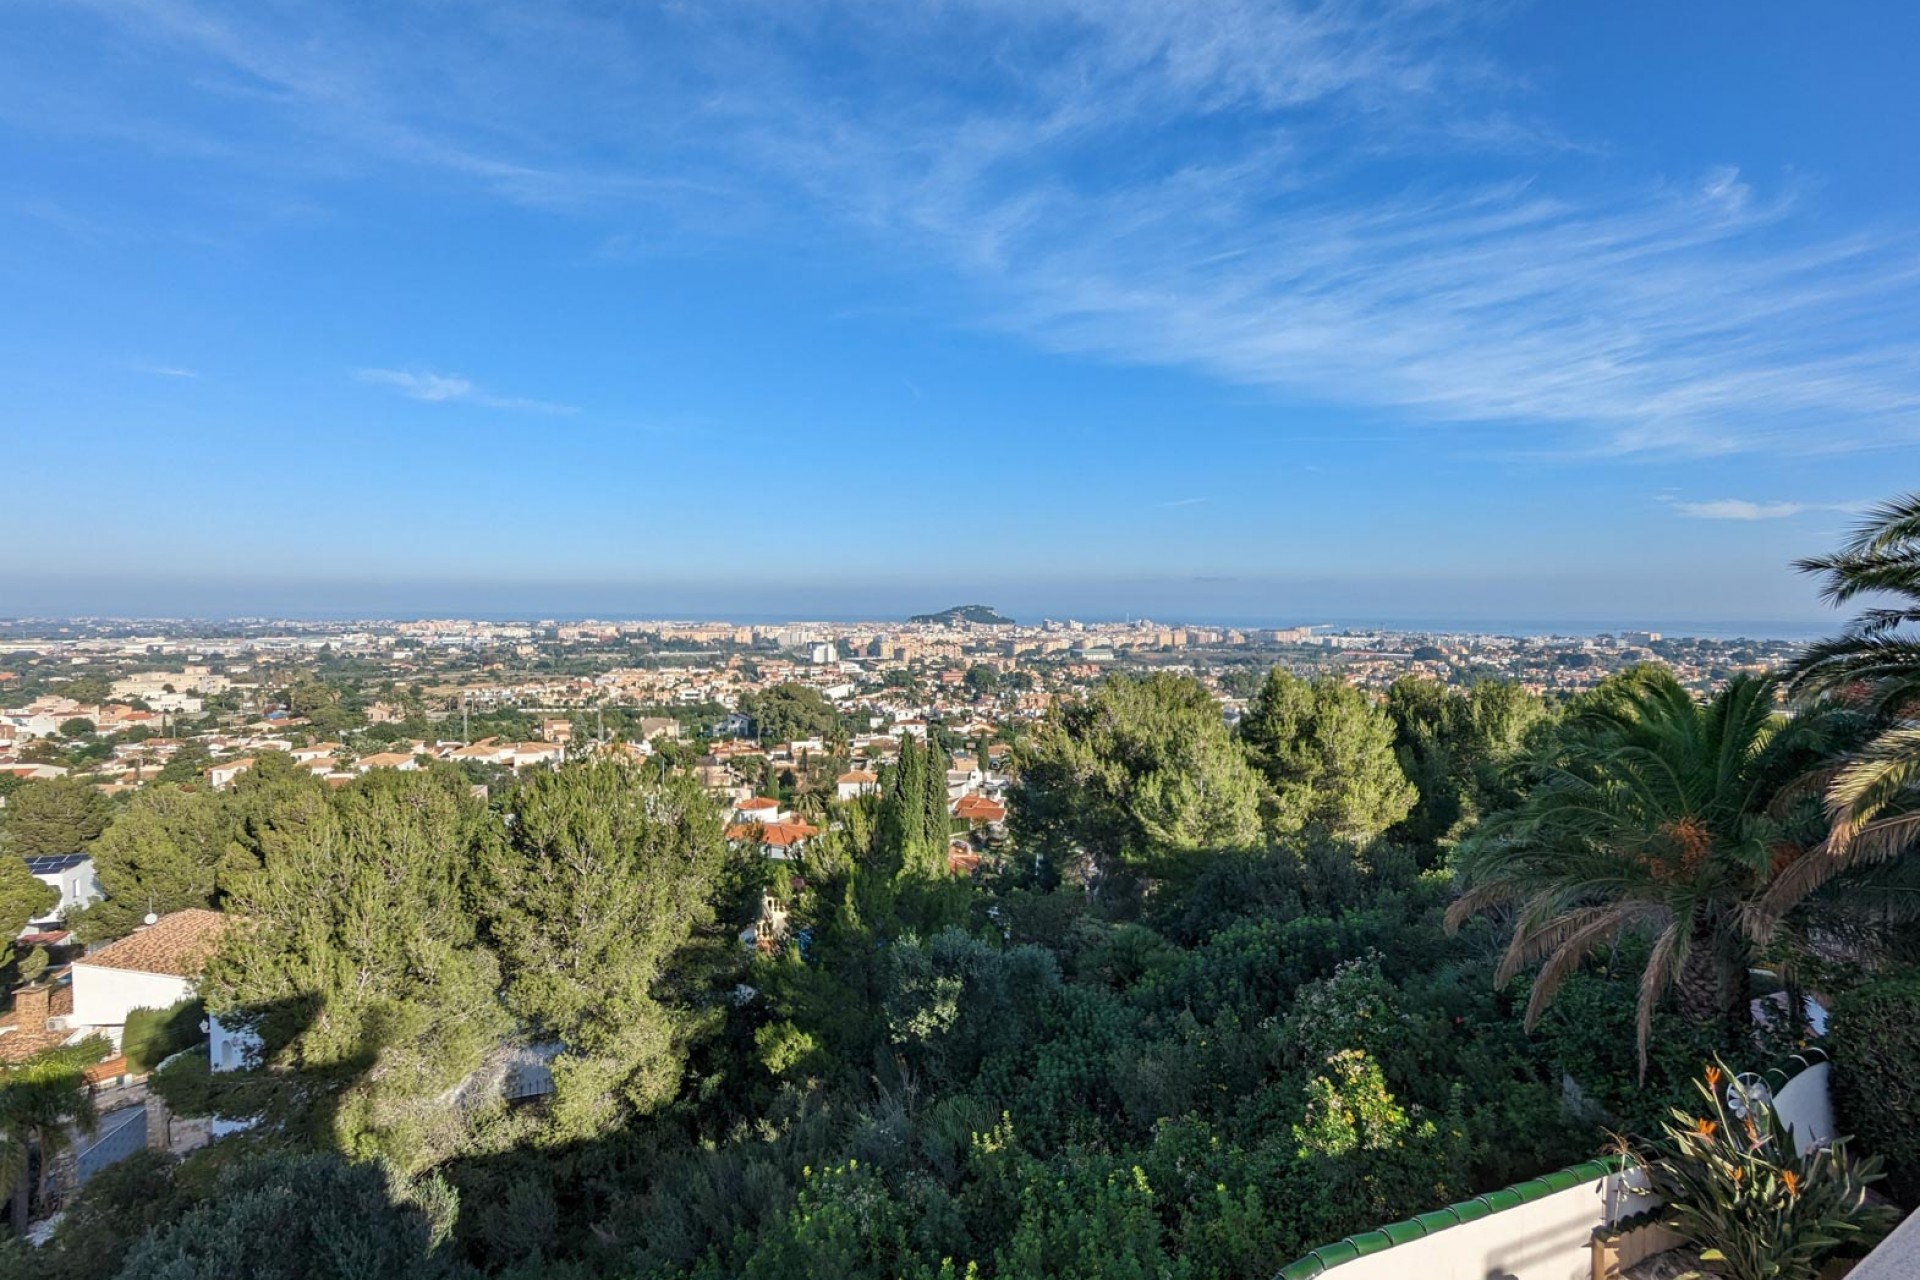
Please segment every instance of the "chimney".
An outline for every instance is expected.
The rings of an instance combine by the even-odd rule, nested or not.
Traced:
[[[43,983],[19,988],[14,993],[14,1020],[17,1034],[35,1034],[46,1031],[50,1004],[50,988]]]

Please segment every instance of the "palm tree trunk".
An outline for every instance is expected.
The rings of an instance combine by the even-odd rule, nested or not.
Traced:
[[[1688,1022],[1702,1026],[1723,1022],[1726,1017],[1728,994],[1723,985],[1725,969],[1716,941],[1710,930],[1695,929],[1689,938],[1687,951],[1676,978],[1678,1002],[1681,1014]]]
[[[1684,1019],[1700,1027],[1722,1027],[1730,1047],[1738,1042],[1750,1022],[1750,976],[1743,957],[1728,954],[1710,929],[1699,929],[1693,935],[1676,979],[1679,1007]]]

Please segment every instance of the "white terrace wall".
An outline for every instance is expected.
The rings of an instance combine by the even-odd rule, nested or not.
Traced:
[[[1633,1193],[1634,1173],[1615,1173],[1382,1251],[1339,1264],[1324,1273],[1332,1280],[1590,1280],[1592,1268],[1591,1240],[1596,1228],[1635,1212],[1648,1202]]]
[[[1615,1222],[1654,1203],[1639,1192],[1646,1182],[1638,1170],[1601,1175],[1478,1218],[1432,1229],[1428,1234],[1346,1260],[1331,1260],[1351,1243],[1378,1238],[1382,1232],[1367,1232],[1313,1252],[1280,1272],[1286,1280],[1323,1276],[1333,1280],[1589,1280],[1592,1273],[1591,1241],[1596,1228]],[[1800,1153],[1835,1136],[1828,1090],[1830,1065],[1817,1056],[1796,1058],[1797,1072],[1789,1079],[1783,1071],[1768,1071],[1779,1121],[1791,1130]],[[1411,1224],[1393,1224],[1388,1233]]]

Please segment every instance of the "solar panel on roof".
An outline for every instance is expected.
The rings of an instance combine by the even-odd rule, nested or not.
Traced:
[[[83,853],[72,853],[64,855],[38,856],[30,857],[24,859],[30,872],[35,875],[59,873],[88,860],[88,855]]]

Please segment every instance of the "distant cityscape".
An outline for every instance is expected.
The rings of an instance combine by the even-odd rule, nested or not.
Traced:
[[[988,736],[1009,737],[1113,671],[1168,671],[1195,676],[1218,696],[1227,719],[1236,720],[1271,666],[1382,691],[1407,676],[1456,685],[1500,679],[1545,696],[1574,694],[1635,663],[1662,662],[1688,687],[1708,693],[1738,673],[1775,670],[1796,650],[1792,641],[1679,637],[1643,630],[1576,636],[1528,636],[1308,626],[1240,628],[1159,623],[1014,622],[981,605],[898,622],[748,624],[720,621],[422,619],[389,621],[19,619],[0,624],[0,767],[18,777],[83,776],[111,791],[139,788],[177,759],[218,784],[262,750],[289,750],[318,772],[345,775],[425,757],[471,759],[476,740],[491,740],[484,760],[513,768],[559,762],[572,744],[619,739],[648,754],[655,739],[714,742],[755,732],[747,708],[778,688],[812,691],[865,738],[894,738],[901,727],[957,745]],[[718,791],[742,785],[725,767],[704,773]]]

